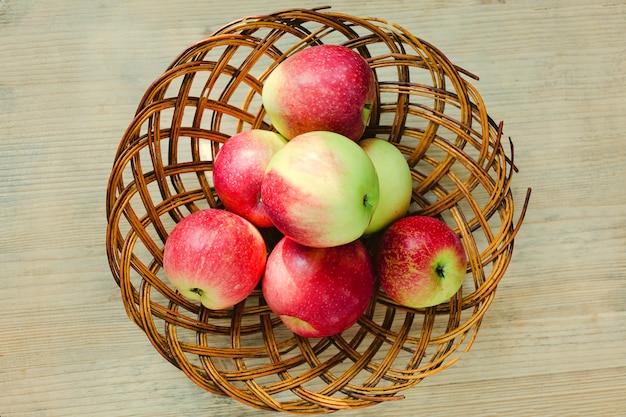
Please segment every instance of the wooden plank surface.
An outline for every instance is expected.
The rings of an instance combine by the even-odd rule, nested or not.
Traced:
[[[361,16],[376,16],[399,24],[441,49],[454,63],[481,77],[477,85],[493,118],[505,121],[505,136],[513,137],[518,174],[513,177],[516,200],[522,202],[526,187],[533,187],[532,201],[509,268],[471,350],[449,369],[423,381],[401,401],[358,411],[336,413],[347,416],[393,415],[398,416],[619,416],[626,410],[626,269],[626,149],[623,129],[626,123],[626,3],[622,1],[534,1],[476,0],[356,2],[333,1],[333,10]],[[145,89],[180,51],[232,19],[287,8],[283,1],[164,1],[0,0],[0,275],[0,416],[245,416],[270,415],[201,390],[158,355],[138,328],[128,320],[107,263],[104,246],[106,185],[116,147]],[[296,5],[315,8],[320,3],[304,1]]]

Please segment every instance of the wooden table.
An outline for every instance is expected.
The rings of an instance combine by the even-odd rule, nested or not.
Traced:
[[[516,242],[514,257],[471,350],[458,362],[405,393],[407,399],[359,411],[337,413],[346,416],[618,416],[626,411],[626,150],[624,130],[626,123],[626,3],[622,1],[554,0],[543,1],[444,0],[364,2],[334,1],[333,10],[363,16],[376,16],[399,24],[440,48],[454,63],[481,77],[476,84],[493,118],[505,121],[505,135],[513,138],[519,172],[514,177],[513,191],[520,202],[528,186],[534,188],[530,207]],[[0,185],[0,417],[55,416],[244,416],[271,415],[203,391],[155,352],[143,333],[127,318],[108,266],[105,251],[105,190],[115,150],[143,92],[180,51],[222,25],[242,16],[276,11],[289,6],[280,1],[164,1],[0,0],[0,148],[2,177]],[[318,7],[318,2],[302,1],[297,6]]]

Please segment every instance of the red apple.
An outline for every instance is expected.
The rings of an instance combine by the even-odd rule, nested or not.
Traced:
[[[461,287],[465,277],[467,263],[465,251],[460,239],[451,228],[441,221],[431,217],[414,215],[402,218],[394,222],[382,233],[375,255],[375,269],[382,288],[388,296],[398,303],[413,308],[420,308],[434,306],[449,300]]]
[[[163,267],[166,278],[184,296],[192,300],[198,300],[207,308],[216,310],[231,307],[246,298],[259,283],[266,264],[266,245],[259,231],[250,222],[235,214],[224,210],[211,208],[194,212],[183,219],[174,227],[165,244],[163,259]]]
[[[262,283],[263,295],[268,305],[281,319],[287,328],[299,335],[306,337],[324,337],[340,333],[351,327],[365,311],[374,293],[374,278],[372,262],[367,250],[362,242],[358,240],[345,245],[327,248],[313,248],[301,245],[286,237],[277,244],[268,257],[265,274]]]
[[[273,226],[260,197],[261,185],[267,165],[274,154],[286,144],[287,140],[275,132],[258,129],[252,129],[236,134],[223,144],[214,161],[213,174],[214,188],[226,209],[245,218],[257,226],[263,228]]]
[[[285,235],[303,245],[315,247],[339,246],[359,238],[367,227],[378,203],[379,185],[374,165],[364,150],[355,142],[341,135],[330,132],[308,132],[294,138],[275,154],[268,165],[261,187],[261,197],[266,210],[274,225]]]
[[[356,141],[360,138],[369,119],[370,109],[375,99],[376,91],[376,84],[373,72],[365,59],[358,53],[344,46],[336,45],[318,45],[299,51],[282,62],[272,71],[265,81],[262,93],[263,104],[269,118],[276,130],[288,139],[309,131],[330,131],[338,133]]]

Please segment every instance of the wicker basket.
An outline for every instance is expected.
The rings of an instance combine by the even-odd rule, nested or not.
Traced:
[[[514,238],[524,217],[529,192],[516,221],[510,184],[513,172],[512,149],[501,144],[502,127],[491,120],[476,89],[466,80],[477,78],[453,65],[439,50],[398,26],[373,18],[364,19],[323,10],[290,9],[265,16],[247,17],[229,24],[183,52],[146,92],[119,145],[107,191],[108,226],[106,240],[110,266],[128,315],[145,333],[158,352],[202,388],[215,394],[226,395],[253,407],[296,413],[321,413],[365,407],[404,397],[400,393],[454,363],[472,344],[480,324],[511,259]],[[462,238],[468,257],[468,276],[462,289],[449,303],[418,311],[398,306],[379,291],[359,322],[341,335],[310,340],[290,333],[267,307],[259,289],[234,308],[213,312],[183,298],[166,282],[162,270],[162,246],[176,222],[194,210],[222,206],[211,185],[212,161],[222,143],[235,133],[251,128],[272,129],[261,105],[261,92],[264,79],[280,61],[302,48],[323,43],[343,44],[361,53],[373,67],[378,83],[378,98],[365,136],[383,138],[396,144],[405,155],[412,169],[414,188],[411,212],[437,217],[449,223]],[[281,234],[271,229],[263,231],[270,248]]]

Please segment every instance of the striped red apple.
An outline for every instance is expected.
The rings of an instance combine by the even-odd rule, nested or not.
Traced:
[[[376,95],[376,84],[374,74],[366,60],[352,49],[339,45],[318,45],[301,50],[280,63],[269,75],[265,81],[262,91],[262,102],[270,120],[278,132],[289,139],[309,131],[330,131],[341,134],[355,141],[361,137],[370,116],[370,110]]]
[[[413,308],[422,308],[434,306],[447,301],[457,293],[465,279],[467,262],[466,255],[462,242],[456,233],[445,223],[432,217],[412,215],[400,219],[391,224],[381,235],[375,255],[375,268],[381,287],[388,296],[400,304]]]
[[[215,190],[226,209],[240,215],[259,227],[264,228],[274,226],[267,214],[264,205],[261,199],[261,184],[265,175],[266,168],[274,154],[286,144],[287,140],[276,132],[258,129],[245,130],[232,136],[222,146],[216,157],[213,167],[213,178]]]
[[[191,300],[200,301],[207,309],[222,309],[230,307],[245,299],[255,288],[261,279],[266,263],[266,245],[259,231],[250,222],[235,214],[222,209],[204,209],[192,213],[181,220],[172,230],[165,244],[163,256],[163,270],[168,281],[184,296]]]
[[[278,230],[300,244],[317,248],[342,245],[359,239],[369,224],[379,201],[379,184],[374,165],[363,149],[355,142],[339,134],[325,131],[318,131],[301,134],[292,139],[272,157],[268,165],[261,187],[261,198],[269,217]]]
[[[348,329],[359,319],[366,309],[374,293],[374,274],[371,259],[363,243],[359,239],[345,245],[323,248],[313,248],[301,245],[285,236],[276,246],[269,255],[265,272],[262,282],[262,291],[267,304],[281,319],[287,328],[300,336],[309,337],[322,337],[335,335]]]

